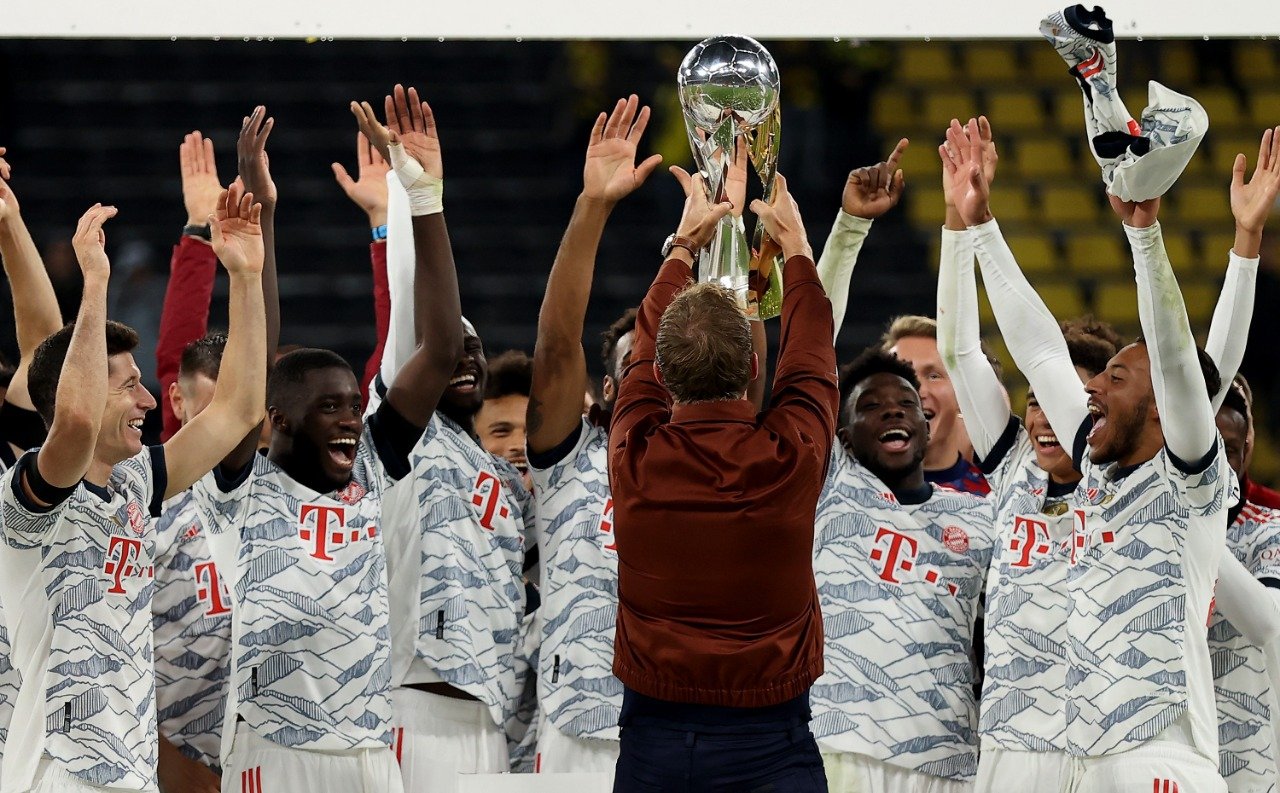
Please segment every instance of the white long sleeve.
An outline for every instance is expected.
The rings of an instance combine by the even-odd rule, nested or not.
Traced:
[[[1199,363],[1196,343],[1191,331],[1184,302],[1164,246],[1160,226],[1158,222],[1147,228],[1124,227],[1134,258],[1139,317],[1147,348],[1153,389],[1159,414],[1167,419],[1161,423],[1166,447],[1175,457],[1187,464],[1197,463],[1212,449],[1216,436],[1214,415]]]
[[[974,272],[974,246],[970,232],[942,228],[937,296],[938,349],[951,380],[965,424],[978,459],[986,459],[1008,426],[1010,411],[999,379],[982,350],[976,280]]]
[[[379,367],[379,380],[387,388],[395,379],[397,373],[413,354],[417,346],[416,329],[413,310],[413,291],[415,268],[415,249],[413,241],[412,220],[409,196],[394,171],[387,173],[388,199],[387,273],[390,305],[388,330]],[[376,411],[382,400],[377,388],[370,387],[365,413],[366,417]]]
[[[1212,407],[1215,414],[1220,407],[1243,360],[1254,308],[1259,258],[1246,259],[1231,251],[1222,289],[1214,311],[1205,347],[1206,351],[1218,366],[1222,386],[1212,399]]]
[[[1223,614],[1251,644],[1261,647],[1280,639],[1280,590],[1268,587],[1253,577],[1229,549],[1223,552],[1219,568],[1218,585],[1215,594],[1216,604]]]
[[[847,214],[842,209],[838,214],[817,264],[818,275],[832,306],[835,332],[837,338],[846,313],[850,290],[850,280],[860,251],[874,221]]]
[[[1073,365],[1067,345],[1057,321],[1022,273],[994,219],[970,230],[992,308],[1004,340],[1015,362],[1030,384],[1054,431],[1067,448],[1088,415],[1087,396]]]

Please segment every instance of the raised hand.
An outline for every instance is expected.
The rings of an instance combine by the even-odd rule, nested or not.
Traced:
[[[392,142],[399,142],[404,148],[405,153],[419,163],[426,174],[438,180],[443,179],[443,170],[441,148],[433,113],[429,105],[420,99],[416,88],[410,87],[407,92],[402,85],[396,84],[392,96],[385,97],[384,106]]]
[[[982,152],[981,159],[983,174],[988,186],[994,183],[998,164],[998,156],[990,123],[984,115],[977,118],[978,138],[982,144]],[[946,135],[944,146],[953,152],[959,145],[967,145],[969,141],[969,127],[960,123],[958,119],[952,119]],[[944,156],[943,184],[945,205],[949,208],[955,208],[953,197],[953,181],[949,179]]]
[[[778,244],[786,258],[796,255],[804,255],[812,258],[812,251],[810,247],[797,204],[789,191],[785,177],[779,173],[776,177],[772,201],[768,204],[759,199],[754,200],[750,207],[764,226],[769,237]]]
[[[274,126],[274,119],[266,117],[266,108],[258,105],[250,116],[244,118],[237,145],[238,169],[245,191],[254,195],[266,211],[273,211],[277,200],[276,187],[271,177],[269,169],[269,159],[265,148],[267,140]]]
[[[1280,126],[1264,131],[1261,139],[1257,164],[1252,176],[1248,182],[1244,180],[1247,162],[1244,153],[1237,154],[1233,168],[1230,190],[1230,204],[1237,227],[1246,233],[1260,235],[1280,192]]]
[[[0,147],[0,223],[18,215],[19,207],[16,197],[6,182],[10,178],[11,170],[4,156],[8,150],[4,147]]]
[[[971,118],[964,128],[955,119],[947,131],[946,142],[938,148],[944,171],[944,194],[949,194],[949,199],[966,225],[978,225],[992,219],[989,207],[990,185],[985,168],[989,165],[994,173],[994,157],[984,157],[984,143],[977,119]]]
[[[909,143],[908,139],[902,138],[897,144],[888,159],[875,165],[859,168],[850,172],[842,196],[842,210],[847,214],[866,219],[878,218],[898,203],[901,197],[905,181],[903,172],[898,166],[902,156]]]
[[[386,177],[391,167],[375,147],[371,146],[368,137],[363,133],[357,133],[357,156],[358,178],[353,179],[342,164],[335,162],[331,166],[337,182],[349,198],[368,215],[371,227],[377,227],[387,223],[388,192]]]
[[[106,279],[109,275],[110,265],[105,250],[105,233],[102,227],[107,220],[116,216],[118,210],[113,206],[104,206],[99,203],[92,206],[80,219],[72,241],[74,250],[86,281],[94,277]]]
[[[222,188],[218,178],[212,140],[205,137],[197,130],[186,135],[180,146],[180,163],[183,200],[187,213],[187,225],[204,225],[209,215],[215,211]]]
[[[583,197],[613,205],[641,186],[662,160],[661,155],[652,155],[639,165],[635,165],[637,146],[650,118],[650,108],[646,106],[638,109],[638,98],[634,94],[626,99],[619,99],[610,114],[600,113],[592,129],[584,166],[583,185]]]
[[[723,202],[713,205],[708,200],[702,176],[699,174],[692,176],[678,166],[671,166],[670,170],[681,186],[686,196],[683,212],[677,228],[676,235],[689,238],[701,249],[709,244],[713,238],[719,223],[732,209],[730,202]]]
[[[212,246],[218,258],[230,273],[261,273],[264,262],[264,246],[261,223],[262,205],[254,202],[254,194],[244,190],[238,183],[234,183],[221,194],[215,213],[209,217],[212,235]]]

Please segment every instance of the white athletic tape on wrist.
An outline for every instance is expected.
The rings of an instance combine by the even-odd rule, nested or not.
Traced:
[[[405,153],[403,146],[400,142],[393,141],[389,145],[389,154],[392,167],[408,196],[410,207],[410,214],[415,217],[441,213],[443,209],[443,180],[426,173],[419,162]]]

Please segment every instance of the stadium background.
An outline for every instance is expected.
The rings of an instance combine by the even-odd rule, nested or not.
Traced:
[[[223,183],[235,174],[234,142],[240,119],[254,104],[265,103],[277,124],[268,148],[280,197],[277,228],[284,342],[334,348],[361,369],[374,340],[367,225],[333,180],[328,163],[341,161],[354,173],[354,123],[346,105],[352,99],[378,100],[396,80],[423,88],[440,122],[448,186],[448,214],[465,307],[492,353],[515,347],[531,352],[545,279],[580,183],[582,153],[591,119],[620,95],[634,91],[655,110],[645,146],[682,165],[690,160],[675,92],[675,68],[692,42],[405,42],[0,40],[0,144],[10,147],[14,189],[53,276],[65,317],[73,317],[81,285],[69,237],[83,208],[96,201],[116,204],[122,213],[107,229],[113,269],[109,316],[136,326],[153,342],[167,277],[169,254],[184,221],[176,150],[184,132],[197,128],[214,139]],[[831,226],[847,170],[882,159],[900,135],[909,137],[904,204],[877,223],[859,261],[849,313],[837,344],[842,361],[876,338],[888,317],[905,312],[932,314],[941,200],[936,145],[949,118],[984,111],[993,121],[1002,158],[992,207],[1023,267],[1060,320],[1091,310],[1133,335],[1138,327],[1129,253],[1085,145],[1079,93],[1056,54],[1043,41],[928,42],[764,41],[781,67],[784,111],[780,169],[789,176],[817,251]],[[1210,114],[1210,134],[1161,210],[1166,240],[1199,338],[1207,332],[1233,230],[1227,192],[1233,155],[1242,150],[1254,165],[1261,130],[1280,123],[1280,46],[1274,40],[1122,41],[1119,72],[1126,102],[1135,115],[1146,105],[1145,80],[1154,77],[1201,100]],[[658,247],[678,218],[681,198],[674,181],[661,173],[617,209],[603,242],[587,324],[588,352],[598,350],[598,332],[642,295],[656,268]],[[1254,478],[1277,484],[1280,376],[1280,227],[1274,220],[1266,238],[1245,372],[1253,384],[1260,431]],[[1025,386],[1008,360],[984,300],[984,329],[1004,359],[1017,409]],[[225,278],[214,296],[213,325],[225,322]],[[149,345],[138,357],[154,391],[154,359]],[[11,322],[4,323],[0,349],[16,358]]]

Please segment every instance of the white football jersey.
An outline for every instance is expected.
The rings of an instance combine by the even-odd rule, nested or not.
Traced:
[[[1276,696],[1267,673],[1265,654],[1261,648],[1247,641],[1231,623],[1215,610],[1208,634],[1213,667],[1218,719],[1219,769],[1232,791],[1275,791],[1277,780],[1272,720],[1275,716]],[[1227,530],[1227,547],[1255,578],[1280,579],[1280,512],[1247,503],[1238,518]]]
[[[503,727],[517,706],[521,686],[514,656],[520,643],[525,604],[523,577],[525,525],[532,517],[532,500],[520,481],[519,473],[509,462],[486,451],[459,426],[437,411],[410,456],[411,472],[389,495],[384,505],[392,618],[393,679],[396,685],[444,681],[484,701],[496,726]]]
[[[156,528],[157,542],[155,590],[152,606],[155,651],[156,703],[160,733],[185,755],[215,769],[219,768],[220,745],[225,718],[226,692],[230,674],[231,621],[231,597],[212,557],[194,495],[189,491],[168,501]]]
[[[824,750],[860,754],[901,768],[959,781],[972,781],[977,767],[977,709],[974,696],[973,631],[979,601],[993,548],[992,508],[988,499],[931,485],[931,495],[921,504],[903,504],[839,444],[833,449],[827,483],[818,502],[814,568],[824,620],[826,672],[812,686],[812,731]]]
[[[990,486],[998,531],[986,590],[985,667],[979,726],[983,743],[1007,751],[1065,752],[1066,623],[1070,607],[1067,586],[1070,541],[1074,523],[1068,497],[1052,498],[1047,473],[1037,465],[1032,444],[1021,422],[1015,417],[983,466]]]
[[[11,793],[29,789],[42,754],[87,784],[137,790],[155,787],[157,742],[151,614],[154,572],[155,520],[167,478],[162,447],[154,447],[114,466],[105,490],[82,481],[67,499],[44,512],[33,507],[23,492],[17,473],[36,461],[35,451],[29,452],[2,480],[3,541],[0,545],[0,598],[5,602],[13,658],[23,680],[15,705],[6,748],[5,772],[0,790]]]
[[[12,661],[7,625],[4,616],[2,605],[0,605],[0,779],[3,774],[3,760],[4,750],[13,710],[19,687],[20,676]],[[0,477],[7,470],[7,466],[0,460]]]
[[[340,492],[318,493],[293,479],[264,455],[256,454],[242,483],[223,482],[217,469],[196,483],[193,491],[217,569],[232,596],[231,675],[221,756],[229,754],[238,716],[258,735],[283,746],[316,751],[340,751],[390,746],[391,727],[389,629],[386,574],[381,516],[382,498],[390,480],[376,447],[371,424],[366,423],[357,451],[351,482]]]
[[[608,479],[606,430],[584,419],[579,429],[576,444],[559,462],[544,470],[531,465],[536,503],[536,539],[543,568],[540,611],[541,641],[538,674],[539,704],[546,718],[562,733],[571,737],[616,740],[624,686],[613,674],[612,667],[618,599],[618,565],[613,533],[613,510]]]
[[[1207,638],[1210,604],[1225,541],[1227,508],[1240,497],[1220,436],[1205,470],[1186,474],[1164,448],[1152,459],[1124,471],[1114,464],[1100,467],[1088,460],[1081,434],[1076,457],[1083,476],[1073,496],[1075,525],[1069,556],[1068,588],[1073,604],[1068,620],[1067,732],[1069,753],[1079,756],[1100,756],[1134,748],[1152,740],[1187,714],[1194,748],[1208,759],[1217,760],[1217,719]]]

